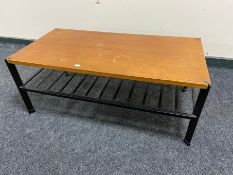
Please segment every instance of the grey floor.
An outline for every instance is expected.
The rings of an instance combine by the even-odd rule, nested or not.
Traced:
[[[30,94],[36,113],[29,115],[26,110],[7,68],[4,62],[4,57],[25,46],[24,45],[14,44],[0,43],[0,145],[0,174],[76,174],[113,174],[117,175],[132,174],[176,174],[180,175],[185,174],[197,175],[204,174],[224,174],[233,175],[233,69],[209,67],[213,85],[200,120],[198,124],[194,138],[190,147],[186,146],[182,141],[188,124],[186,120],[166,117],[120,108],[47,96],[35,94]],[[20,72],[24,78],[28,77],[34,70],[23,67],[19,67]]]

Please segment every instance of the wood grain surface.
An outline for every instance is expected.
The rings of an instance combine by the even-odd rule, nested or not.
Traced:
[[[203,52],[202,44],[200,38],[176,37],[144,35],[125,34],[101,32],[88,31],[65,29],[55,29],[34,42],[10,56],[8,58],[9,63],[29,66],[46,68],[65,71],[91,74],[95,75],[111,77],[134,80],[191,87],[200,88],[207,88],[210,84],[210,80],[205,58]]]

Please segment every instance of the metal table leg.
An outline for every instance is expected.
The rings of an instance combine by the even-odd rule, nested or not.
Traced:
[[[8,63],[6,59],[5,61],[7,66],[11,74],[16,85],[23,100],[26,106],[29,113],[30,114],[34,112],[35,112],[34,108],[28,95],[26,91],[26,90],[21,89],[21,86],[23,86],[23,82],[22,81],[15,65],[13,64]]]
[[[198,120],[202,111],[203,108],[210,89],[210,87],[209,85],[207,89],[200,89],[200,90],[195,106],[193,111],[193,115],[197,116],[195,117],[197,118],[190,119],[190,121],[187,132],[186,131],[186,135],[184,141],[187,145],[190,145],[195,129],[198,122]]]
[[[49,87],[47,90],[42,90],[29,88],[25,85],[43,70],[41,70],[33,76],[31,77],[24,85],[22,81],[15,65],[7,62],[6,59],[6,63],[16,85],[26,106],[29,113],[35,112],[33,106],[27,93],[27,91],[55,96],[86,101],[97,103],[104,104],[138,110],[155,113],[163,115],[183,118],[190,119],[190,122],[186,134],[184,141],[187,145],[190,145],[197,124],[203,108],[210,89],[209,85],[207,89],[200,89],[200,91],[194,106],[193,112],[192,114],[184,113],[180,113],[176,111],[166,111],[160,110],[162,100],[163,86],[161,86],[160,93],[158,101],[158,109],[153,108],[144,106],[146,99],[148,88],[148,83],[145,92],[143,99],[143,105],[134,105],[132,104],[119,102],[115,100],[120,89],[122,84],[123,80],[121,80],[115,92],[112,100],[105,100],[101,98],[104,92],[110,81],[110,79],[108,80],[98,98],[88,97],[88,94],[94,86],[98,79],[98,76],[89,88],[85,96],[80,96],[75,93],[81,85],[87,76],[88,75],[84,75],[82,79],[75,88],[71,94],[63,93],[62,91],[76,75],[74,73],[70,78],[62,87],[58,92],[53,92],[48,89],[53,86],[65,73],[61,74]],[[177,107],[178,97],[178,90],[176,87],[175,102],[175,107]],[[134,88],[134,83],[131,88],[129,96],[127,102],[129,102]]]

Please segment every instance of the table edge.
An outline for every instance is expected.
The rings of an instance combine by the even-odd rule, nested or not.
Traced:
[[[194,88],[207,89],[211,84],[211,82],[206,81],[202,84],[194,83],[190,83],[178,81],[165,80],[159,79],[155,79],[140,77],[131,76],[115,74],[101,72],[97,72],[86,70],[79,70],[75,68],[74,69],[70,68],[59,67],[55,66],[43,65],[34,63],[22,62],[12,60],[9,58],[7,58],[6,61],[11,64],[26,66],[41,68],[45,68],[53,70],[64,71],[76,73],[80,73],[93,75],[107,77],[117,78],[129,80],[133,80],[147,82],[156,83],[160,84],[173,85],[189,87]]]

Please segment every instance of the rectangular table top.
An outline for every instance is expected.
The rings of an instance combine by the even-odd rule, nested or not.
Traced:
[[[200,38],[176,37],[144,35],[127,34],[100,32],[65,29],[54,29],[36,41],[8,57],[8,63],[17,64],[66,71],[91,74],[100,76],[104,76],[150,82],[200,88],[207,88],[210,84],[210,80],[205,58],[203,52],[202,44]]]

